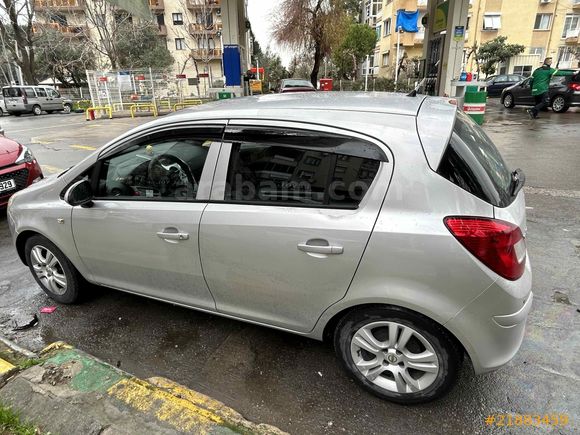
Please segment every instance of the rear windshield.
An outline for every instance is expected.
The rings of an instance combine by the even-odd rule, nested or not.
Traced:
[[[451,139],[437,171],[440,175],[481,199],[497,207],[505,207],[512,202],[511,188],[512,178],[511,173],[499,152],[491,140],[480,127],[462,112],[458,111]]]
[[[3,91],[3,96],[6,97],[18,97],[22,96],[21,89],[19,88],[4,88]]]

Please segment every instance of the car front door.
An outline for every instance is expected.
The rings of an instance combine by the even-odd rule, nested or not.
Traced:
[[[207,203],[215,165],[225,124],[215,124],[184,128],[177,126],[129,140],[113,153],[100,158],[91,175],[95,193],[94,205],[89,208],[74,207],[72,217],[73,234],[79,254],[92,275],[94,281],[99,284],[160,299],[211,310],[215,310],[215,304],[203,277],[199,255],[198,238],[200,218]]]
[[[244,122],[228,124],[218,163],[212,190],[212,200],[203,214],[200,231],[200,247],[204,273],[219,312],[282,328],[300,332],[311,331],[324,310],[345,296],[368,241],[387,189],[392,169],[392,159],[383,145],[355,134],[317,127],[316,131],[292,123]]]
[[[58,111],[63,110],[63,99],[59,93],[55,90],[51,88],[45,88],[49,102],[50,108],[50,110],[53,110]]]
[[[515,99],[515,103],[518,105],[535,105],[535,100],[531,93],[530,78],[528,78],[520,84],[514,88],[513,92]]]

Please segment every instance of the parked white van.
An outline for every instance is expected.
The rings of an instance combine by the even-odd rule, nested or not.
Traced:
[[[72,100],[63,98],[55,89],[45,86],[9,86],[1,88],[7,113],[18,116],[24,113],[32,113],[35,115],[39,115],[44,111],[50,114],[56,111],[62,111],[65,113],[70,113],[72,109]]]

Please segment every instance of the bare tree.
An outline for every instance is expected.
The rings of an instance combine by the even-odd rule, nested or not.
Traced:
[[[349,19],[345,11],[344,2],[337,0],[283,0],[276,20],[273,26],[273,36],[278,43],[296,51],[311,53],[313,64],[310,79],[313,85],[316,86],[321,63],[325,57],[329,56],[332,50],[342,39],[348,27]]]
[[[12,59],[21,69],[24,81],[29,84],[36,84],[34,54],[34,41],[33,22],[34,12],[32,0],[0,0],[0,36],[5,49],[10,53]]]

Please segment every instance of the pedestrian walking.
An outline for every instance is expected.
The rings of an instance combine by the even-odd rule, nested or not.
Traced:
[[[536,105],[532,108],[526,110],[531,119],[536,119],[540,110],[548,107],[550,102],[549,95],[549,86],[552,75],[558,70],[551,68],[552,58],[548,57],[544,61],[543,65],[535,70],[532,75],[531,81],[532,95],[534,97]]]

